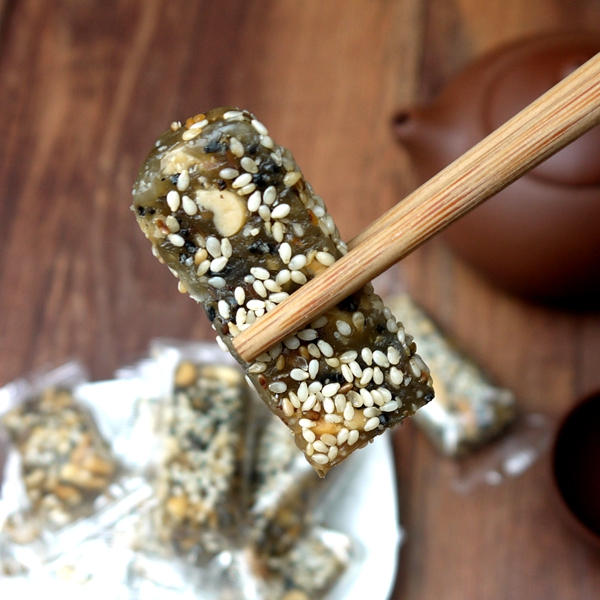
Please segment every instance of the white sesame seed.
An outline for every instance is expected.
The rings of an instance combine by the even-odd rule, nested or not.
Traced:
[[[312,443],[310,443],[310,442],[306,444],[305,451],[306,456],[311,457],[314,453],[314,449]]]
[[[255,280],[252,285],[252,286],[254,290],[260,297],[265,298],[269,295],[262,281],[260,280]]]
[[[224,300],[219,300],[218,305],[218,311],[220,315],[223,319],[228,320],[230,317],[230,309],[228,303]]]
[[[292,391],[290,391],[290,393],[289,397],[290,401],[295,408],[300,408],[301,404],[297,395]]]
[[[245,295],[246,297],[245,290],[241,287],[239,286],[235,288],[234,293],[234,297],[236,301],[240,306],[244,304],[245,300]]]
[[[271,137],[269,136],[261,136],[260,141],[261,145],[269,149],[273,149],[274,145],[274,143]]]
[[[366,423],[365,422],[364,431],[366,432],[371,431],[375,429],[379,426],[380,422],[378,418],[376,417],[371,417],[373,418],[368,419]]]
[[[221,255],[221,242],[215,237],[211,236],[206,239],[206,248],[209,254],[215,258],[220,257]]]
[[[269,295],[269,299],[270,301],[275,303],[276,304],[280,303],[287,299],[290,295],[286,292],[277,292]]]
[[[331,254],[328,252],[317,252],[316,257],[317,261],[323,265],[327,267],[332,265],[335,261],[335,257]]]
[[[261,135],[266,136],[268,135],[268,131],[266,127],[259,121],[255,119],[251,119],[251,123],[255,130]]]
[[[324,397],[332,397],[339,391],[340,387],[340,383],[334,382],[335,383],[330,383],[325,385],[322,389],[322,393]]]
[[[349,363],[356,360],[358,354],[355,350],[351,350],[343,353],[339,358],[340,362],[343,363]]]
[[[297,368],[295,368],[291,370],[290,375],[291,378],[297,381],[303,381],[309,378],[309,374],[301,369]]]
[[[178,291],[183,294],[187,293],[187,289],[185,285],[180,281],[178,283]]]
[[[345,321],[341,320],[337,320],[336,323],[336,327],[338,331],[341,335],[348,336],[350,336],[352,332],[351,326]]]
[[[246,156],[241,159],[240,164],[243,169],[249,173],[253,174],[258,172],[258,167],[256,163],[252,158]]]
[[[315,215],[316,216],[320,218],[324,216],[326,213],[324,206],[317,205],[312,208],[312,210]]]
[[[192,129],[190,128],[182,133],[181,138],[184,141],[188,141],[193,139],[199,135],[200,135],[202,129],[198,128]]]
[[[297,171],[287,172],[283,179],[283,182],[286,187],[291,187],[297,183],[302,176],[301,172]]]
[[[224,269],[227,264],[229,259],[225,257],[221,256],[212,260],[210,263],[210,270],[215,273],[219,273]]]
[[[347,396],[350,401],[351,405],[355,408],[359,408],[363,405],[363,401],[362,396],[358,393],[356,391],[352,390],[353,391],[348,392]]]
[[[238,195],[244,196],[248,195],[252,193],[256,190],[256,186],[254,183],[250,183],[242,187],[237,190]]]
[[[312,329],[318,329],[325,326],[326,325],[328,321],[327,317],[323,315],[314,320],[311,324]]]
[[[324,465],[325,464],[329,463],[329,459],[327,455],[319,453],[315,453],[311,458],[313,462]]]
[[[381,385],[384,381],[384,377],[383,373],[380,368],[380,367],[376,366],[373,370],[373,380],[377,385]]]
[[[395,400],[393,400],[389,402],[380,407],[383,412],[392,412],[398,409],[398,404]]]
[[[209,270],[211,262],[210,260],[203,260],[198,266],[196,273],[198,277],[202,276]]]
[[[225,180],[229,180],[234,179],[239,176],[239,171],[233,168],[225,168],[220,170],[219,175],[220,178]]]
[[[231,137],[229,141],[229,146],[230,150],[235,157],[241,158],[244,154],[244,147],[242,143],[235,137]]]
[[[285,382],[281,381],[278,381],[271,383],[268,387],[271,392],[276,394],[283,393],[287,390],[287,385]]]
[[[301,269],[306,266],[307,261],[307,257],[302,254],[298,254],[292,257],[289,263],[289,268],[292,270],[297,270]]]
[[[332,462],[337,458],[339,451],[338,447],[337,446],[333,446],[329,448],[328,455],[327,455],[330,462]]]
[[[225,343],[221,338],[222,337],[217,336],[216,339],[217,344],[220,348],[221,350],[225,352],[229,352],[229,349]],[[248,380],[249,384],[253,387],[252,382]]]
[[[276,242],[280,243],[283,241],[285,232],[285,227],[283,223],[277,220],[272,227],[272,235]]]
[[[344,444],[348,439],[349,430],[347,428],[343,428],[338,432],[337,437],[337,444],[340,445]]]
[[[330,414],[325,414],[324,417],[325,422],[332,423],[341,423],[343,420],[341,416],[334,413]]]
[[[300,347],[300,340],[294,335],[293,335],[283,340],[283,344],[289,349],[294,350]]]
[[[320,350],[323,354],[324,356],[328,357],[332,357],[333,355],[333,349],[330,344],[326,342],[323,340],[318,340],[317,345]]]
[[[400,360],[400,355],[398,351],[395,347],[391,346],[387,348],[387,357],[391,365],[397,365]]]
[[[312,359],[309,364],[309,374],[311,378],[311,379],[315,379],[317,377],[319,370],[319,361],[316,359]]]
[[[195,253],[194,258],[194,260],[195,264],[199,264],[205,260],[208,256],[208,254],[205,248],[198,248]]]
[[[321,439],[316,441],[315,441],[313,445],[315,450],[322,453],[327,453],[329,448],[328,447]]]
[[[189,171],[184,169],[180,174],[177,180],[177,189],[182,192],[186,190],[188,187],[190,182]]]
[[[172,215],[168,215],[166,218],[165,222],[167,227],[171,233],[177,233],[180,229],[180,225],[177,219]]]
[[[376,364],[378,366],[386,368],[390,366],[390,365],[389,361],[387,357],[383,352],[379,350],[375,350],[373,353],[373,359]]]
[[[266,300],[265,303],[265,308],[267,312],[271,311],[272,310],[276,307],[276,304],[269,300]]]
[[[303,429],[302,434],[303,438],[308,442],[310,443],[315,442],[316,437],[314,433],[311,429]]]
[[[270,274],[268,270],[262,267],[252,267],[250,270],[251,274],[258,279],[262,280],[266,280],[270,278]]]
[[[330,398],[325,398],[323,401],[323,407],[326,413],[330,414],[334,412],[335,410],[335,405],[334,401]]]
[[[304,285],[307,281],[305,274],[298,270],[292,270],[291,273],[291,280],[300,285]]]
[[[312,343],[310,344],[309,344],[307,348],[310,355],[313,357],[318,359],[321,358],[321,352],[316,344]]]
[[[182,198],[182,206],[185,213],[190,216],[197,214],[198,210],[198,206],[189,196],[185,195]]]
[[[268,206],[262,203],[258,209],[258,213],[261,218],[266,222],[270,220],[271,216],[271,212]]]
[[[380,406],[384,404],[385,403],[385,399],[383,395],[379,390],[380,389],[374,389],[370,390],[371,395],[375,404],[375,405]]]
[[[341,371],[344,378],[348,383],[352,383],[354,379],[354,376],[351,371],[348,365],[343,363],[341,365]]]
[[[421,370],[418,364],[414,359],[414,357],[409,360],[409,364],[412,372],[414,376],[418,378],[421,374]]]
[[[176,233],[172,233],[167,236],[167,238],[171,243],[172,244],[177,247],[182,247],[185,243],[185,241],[183,237]]]
[[[255,311],[259,310],[264,309],[264,301],[257,299],[250,299],[246,304],[247,308],[250,310]]]
[[[284,270],[278,272],[275,278],[276,283],[281,286],[282,286],[289,282],[291,278],[291,272],[286,269],[282,269]]]
[[[221,289],[225,287],[226,283],[225,279],[224,278],[215,276],[216,277],[212,277],[208,280],[208,284],[215,288],[216,289]]]
[[[178,210],[180,206],[180,195],[176,190],[172,190],[167,193],[166,200],[168,205],[170,209],[174,212]]]
[[[392,333],[396,333],[398,331],[398,327],[397,323],[394,318],[391,318],[386,321],[386,326],[388,331]]]
[[[400,371],[397,367],[393,366],[389,371],[389,375],[391,383],[397,386],[401,385],[404,377],[402,371]]]
[[[308,385],[304,382],[299,385],[297,392],[298,397],[301,402],[303,402],[307,399],[309,394],[308,389]]]
[[[243,118],[243,112],[235,110],[230,110],[232,111],[228,111],[223,114],[223,119],[226,120],[238,120]]]
[[[269,356],[274,360],[278,358],[278,356],[282,353],[283,349],[282,343],[278,343],[269,349],[268,352]]]
[[[278,251],[280,257],[284,264],[289,264],[292,256],[292,252],[290,244],[285,242],[279,246]]]
[[[308,387],[309,394],[310,393],[315,393],[320,392],[323,386],[323,384],[319,381],[312,381]]]
[[[371,380],[373,376],[373,368],[369,367],[367,367],[363,372],[361,377],[360,378],[360,385],[366,386]]]
[[[232,183],[232,187],[236,189],[244,187],[252,181],[252,175],[249,173],[244,173],[236,177]]]
[[[256,212],[259,208],[261,204],[262,200],[260,191],[256,191],[250,195],[247,201],[247,207],[250,212]]]
[[[312,329],[305,329],[298,332],[297,335],[301,340],[306,341],[311,341],[317,338],[318,334],[316,330]]]
[[[364,415],[367,419],[379,416],[380,412],[379,408],[372,406],[374,407],[369,407],[364,409],[363,413]]]
[[[358,430],[349,431],[348,439],[347,442],[349,446],[351,446],[355,444],[358,440],[360,435]]]
[[[281,405],[283,413],[287,416],[290,417],[294,414],[294,408],[289,399],[288,398],[284,398]]]
[[[360,395],[362,399],[364,406],[367,407],[373,406],[374,402],[372,396],[369,391],[364,388],[360,388]]]
[[[230,241],[229,238],[223,238],[221,241],[221,251],[222,255],[228,258],[230,258],[231,257],[233,253],[233,249]]]
[[[273,204],[277,197],[277,192],[275,187],[274,186],[270,186],[265,189],[265,190],[263,194],[263,202],[269,206]]]
[[[401,327],[397,333],[397,337],[400,343],[403,345],[405,344],[405,332]]]
[[[247,369],[248,373],[254,374],[258,374],[264,372],[267,368],[265,363],[263,362],[255,362]]]
[[[270,279],[264,280],[264,284],[267,290],[271,292],[276,293],[281,292],[281,288],[274,280],[269,278]]]
[[[289,204],[283,203],[279,204],[272,209],[271,215],[273,219],[281,219],[286,217],[290,214],[291,208]]]
[[[355,361],[353,361],[348,365],[352,372],[355,377],[360,379],[363,375],[363,371],[359,364]]]

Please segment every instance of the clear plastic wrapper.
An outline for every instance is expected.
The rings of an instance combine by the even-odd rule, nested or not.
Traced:
[[[223,491],[208,526],[183,523],[192,530],[193,550],[179,543],[179,521],[162,521],[166,541],[162,541],[154,524],[163,518],[174,489],[166,458],[181,455],[180,434],[173,444],[172,391],[186,392],[197,387],[196,373],[207,385],[215,401],[221,396],[223,384],[238,383],[232,372],[242,375],[237,365],[223,365],[228,360],[213,344],[192,344],[160,339],[152,345],[151,357],[131,367],[120,369],[115,380],[98,382],[73,381],[72,392],[108,444],[118,470],[106,493],[94,500],[91,513],[54,531],[44,529],[34,541],[18,545],[4,536],[0,541],[0,597],[36,598],[41,594],[74,599],[79,597],[148,600],[160,599],[242,600],[359,599],[367,588],[372,598],[386,599],[393,581],[399,532],[395,525],[378,531],[362,525],[373,503],[383,503],[380,512],[392,526],[397,523],[393,463],[387,436],[354,456],[324,483],[294,445],[292,437],[277,419],[267,414],[261,402],[245,396],[243,443],[233,446],[243,451],[234,462],[219,463],[220,479],[210,483]],[[18,453],[14,448],[7,461],[0,509],[5,516],[27,496],[21,475]],[[254,447],[273,423],[279,427],[284,442],[268,442],[269,452],[278,452],[281,460],[277,469]],[[42,389],[25,380],[9,385],[28,396]],[[19,404],[11,394],[9,403],[4,389],[0,389],[0,401],[9,411]],[[240,407],[220,400],[220,409],[240,413]],[[374,583],[371,576],[374,567],[386,573]],[[198,421],[198,415],[191,412],[188,421]],[[233,464],[241,478],[231,477]],[[292,475],[283,478],[281,465]],[[213,437],[219,438],[219,427],[213,428]],[[164,452],[175,447],[175,455]]]
[[[422,429],[438,450],[446,456],[455,457],[465,456],[484,445],[504,431],[516,418],[516,403],[514,394],[510,390],[496,386],[475,362],[463,354],[440,330],[432,319],[405,293],[389,299],[388,303],[393,312],[397,314],[415,337],[420,353],[430,368],[435,390],[435,399],[419,410],[414,417],[415,424]]]
[[[4,485],[16,489],[22,484],[21,493],[13,493],[13,507],[4,501],[2,532],[16,543],[28,543],[39,537],[43,530],[56,531],[68,524],[93,512],[96,501],[103,495],[110,494],[110,487],[117,473],[117,463],[88,410],[73,397],[72,386],[83,371],[74,363],[27,384],[10,386],[6,401],[7,411],[0,416],[0,424],[8,434],[11,443],[8,455],[11,477],[5,478]],[[2,498],[9,494],[3,489]]]

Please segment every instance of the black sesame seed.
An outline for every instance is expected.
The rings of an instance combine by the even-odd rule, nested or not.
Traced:
[[[169,176],[169,179],[171,183],[175,186],[176,186],[180,175],[180,173],[176,173]]]
[[[358,309],[358,304],[352,295],[341,301],[338,305],[338,308],[343,311],[354,312]],[[385,331],[385,326],[384,329]]]
[[[434,399],[434,394],[433,392],[429,392],[425,394],[424,399],[427,403],[428,402]]]
[[[226,187],[226,182],[222,179],[218,178],[220,179],[217,179],[217,183],[219,190],[223,191]]]
[[[382,334],[386,331],[386,327],[385,325],[380,323],[376,327],[376,329],[378,333]]]
[[[207,310],[206,308],[207,315],[210,321],[212,322],[215,320],[216,316],[216,311],[214,307],[212,306],[208,306]]]
[[[224,149],[224,144],[222,144],[220,140],[220,136],[216,136],[210,140],[204,147],[204,153],[214,153]]]
[[[379,418],[380,424],[385,426],[388,423],[389,419],[388,415],[387,415],[383,413],[381,414],[380,414],[378,418]]]
[[[265,254],[272,253],[272,251],[269,244],[263,241],[257,240],[251,244],[248,248],[249,252],[253,254]]]
[[[253,155],[254,155],[258,152],[259,146],[257,143],[250,143],[252,144],[248,145],[246,149],[248,154]]]
[[[141,217],[145,216],[147,211],[147,208],[142,206],[138,206],[137,209],[138,215]]]
[[[184,245],[184,247],[190,254],[194,254],[196,252],[197,248],[192,242],[186,241]]]

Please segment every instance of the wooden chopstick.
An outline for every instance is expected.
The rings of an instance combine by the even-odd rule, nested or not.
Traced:
[[[600,121],[600,53],[583,65],[371,224],[350,243],[351,251],[233,339],[235,349],[244,361],[251,360],[366,284],[452,222],[514,181],[541,162],[586,132]]]

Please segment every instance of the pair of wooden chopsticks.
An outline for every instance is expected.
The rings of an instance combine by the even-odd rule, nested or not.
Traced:
[[[350,252],[236,337],[233,341],[235,350],[248,362],[366,284],[452,222],[514,181],[600,122],[600,54],[598,54],[391,209],[350,242]]]

